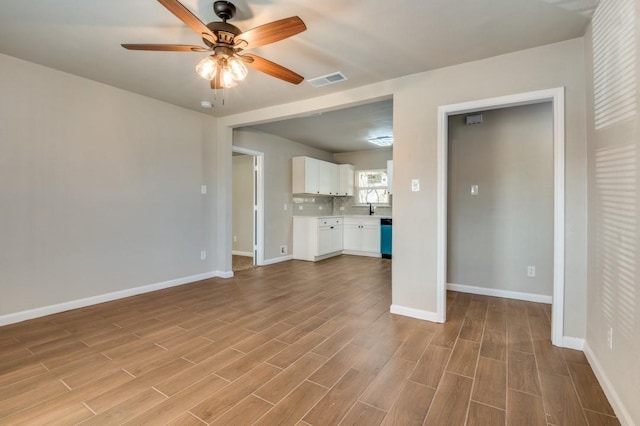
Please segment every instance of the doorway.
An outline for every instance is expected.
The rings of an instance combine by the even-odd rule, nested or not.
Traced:
[[[449,139],[448,124],[449,116],[545,102],[551,102],[553,111],[553,275],[553,288],[551,328],[552,343],[557,346],[566,346],[563,340],[564,284],[564,137],[564,87],[501,97],[438,107],[438,170],[437,203],[438,214],[437,255],[437,311],[438,321],[442,322],[446,320],[447,259],[447,210],[448,188],[448,143]]]
[[[232,236],[232,269],[234,273],[246,269],[263,264],[263,237],[264,233],[263,226],[263,199],[263,153],[238,147],[232,147]]]
[[[448,185],[447,290],[551,304],[553,287],[553,187],[552,104],[546,102],[472,113],[449,116],[448,167]]]

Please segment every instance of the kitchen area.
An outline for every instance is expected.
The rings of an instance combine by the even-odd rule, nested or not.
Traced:
[[[245,161],[240,154],[233,157],[234,171],[233,256],[251,256],[254,251],[263,249],[264,262],[253,262],[259,266],[295,259],[317,261],[339,254],[388,258],[392,257],[393,147],[393,99],[388,99],[338,110],[319,112],[298,117],[233,130],[233,149],[260,153],[263,157],[263,183],[253,179],[250,165],[244,177],[236,178],[235,168]],[[256,229],[260,223],[260,211],[264,219],[262,239]],[[236,194],[238,200],[247,198],[246,206],[236,208]],[[244,239],[253,230],[257,243]]]
[[[392,258],[392,159],[378,159],[373,162],[379,168],[362,170],[349,163],[338,164],[302,156],[292,158],[293,230],[293,258],[298,260],[317,261],[342,254],[360,256]],[[379,151],[376,155],[390,157],[391,151]]]

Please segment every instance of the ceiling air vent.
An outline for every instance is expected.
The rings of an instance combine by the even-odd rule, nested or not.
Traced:
[[[341,72],[336,72],[330,74],[307,80],[310,84],[317,88],[347,80],[347,77]]]

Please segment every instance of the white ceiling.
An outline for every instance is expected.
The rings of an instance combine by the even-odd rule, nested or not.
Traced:
[[[291,38],[250,51],[288,67],[309,79],[340,70],[347,75],[349,81],[317,89],[305,82],[294,86],[252,70],[240,86],[225,91],[223,107],[221,94],[214,95],[207,82],[196,75],[193,67],[205,53],[126,51],[120,43],[202,44],[200,38],[155,0],[112,0],[99,2],[86,0],[0,0],[0,52],[188,108],[220,116],[318,96],[401,76],[582,36],[589,18],[579,3],[590,3],[594,0],[325,0],[237,0],[238,15],[231,22],[244,30],[278,19],[298,15],[304,20],[309,30]],[[213,0],[184,0],[183,4],[205,22],[217,20],[212,10]],[[213,110],[201,110],[201,100],[214,100]]]
[[[350,108],[322,113],[306,117],[290,119],[260,125],[250,126],[254,129],[313,147],[335,153],[377,149],[381,148],[368,142],[367,139],[383,136],[393,136],[393,100],[387,100]]]

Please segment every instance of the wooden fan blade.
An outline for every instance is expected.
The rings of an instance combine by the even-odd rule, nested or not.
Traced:
[[[247,65],[269,75],[293,84],[299,84],[305,79],[298,74],[282,66],[254,54],[244,54],[243,56],[254,60],[251,62],[246,62]]]
[[[127,49],[132,50],[155,51],[165,51],[188,52],[204,52],[210,50],[200,46],[190,45],[183,45],[161,44],[122,44],[121,46]]]
[[[171,12],[179,19],[192,29],[194,32],[201,36],[207,34],[213,37],[214,36],[210,29],[186,8],[186,7],[176,0],[158,0],[161,4]]]
[[[299,17],[295,16],[287,18],[256,27],[245,32],[235,37],[236,43],[240,40],[245,40],[248,44],[248,48],[254,48],[276,42],[297,34],[306,30],[306,25]]]

